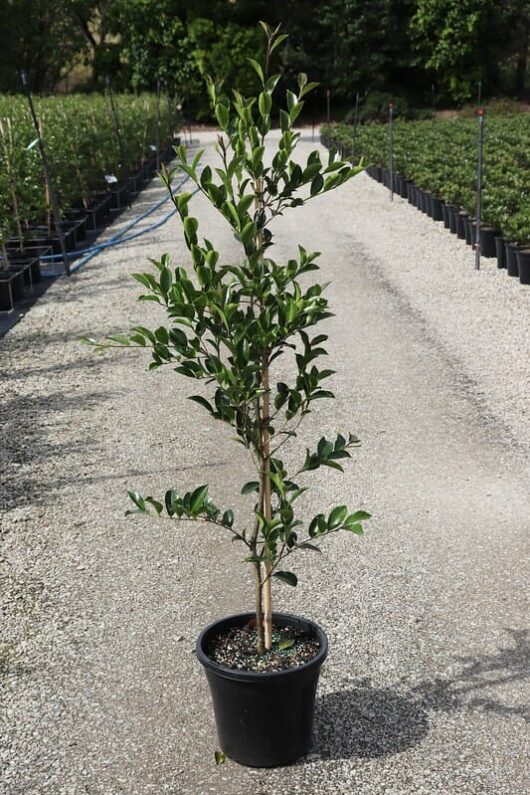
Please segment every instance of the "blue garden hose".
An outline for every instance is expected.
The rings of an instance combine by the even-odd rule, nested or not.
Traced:
[[[171,200],[171,196],[166,196],[165,198],[157,202],[144,212],[138,216],[129,223],[116,234],[109,239],[83,250],[79,251],[68,252],[67,257],[75,259],[81,258],[79,261],[74,263],[70,268],[70,272],[76,271],[103,250],[137,238],[158,228],[164,224],[177,213],[176,209],[172,210],[163,218],[154,224],[131,235],[125,236],[126,232],[166,203]],[[41,261],[51,261],[62,259],[62,254],[52,254],[41,257]],[[43,277],[52,278],[63,274],[61,273],[43,273]],[[186,175],[174,188],[178,189],[190,178]],[[198,188],[191,194],[194,195],[198,190]]]

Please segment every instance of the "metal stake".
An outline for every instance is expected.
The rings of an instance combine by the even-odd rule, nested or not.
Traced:
[[[120,154],[120,169],[122,172],[121,176],[123,176],[123,172],[125,168],[125,153],[121,133],[121,129],[112,91],[110,77],[107,76],[106,82],[107,86],[107,90],[109,98],[112,116]]]
[[[156,142],[155,140],[156,148],[156,167],[157,173],[160,169],[160,79],[158,76],[157,80],[156,95]]]
[[[476,216],[476,229],[475,252],[475,269],[480,270],[481,245],[480,241],[481,235],[482,188],[483,173],[483,153],[484,131],[484,109],[480,108],[477,112],[479,122],[478,145],[477,178]]]
[[[30,110],[37,137],[37,141],[44,171],[46,184],[51,205],[55,228],[59,241],[62,256],[66,274],[70,276],[70,268],[65,243],[61,217],[56,195],[54,190],[51,176],[51,172],[45,149],[44,142],[41,136],[39,123],[36,115],[30,90],[28,78],[26,72],[22,71],[20,74],[23,87],[27,97]]]
[[[394,173],[393,150],[393,135],[394,113],[394,106],[392,102],[389,105],[388,134],[388,158],[389,174],[390,186],[389,184],[390,192],[390,201],[393,202],[394,184]]]
[[[356,136],[358,121],[359,97],[359,91],[356,92],[356,97],[354,113],[353,124],[353,134],[352,153],[353,157],[355,154],[355,150]]]

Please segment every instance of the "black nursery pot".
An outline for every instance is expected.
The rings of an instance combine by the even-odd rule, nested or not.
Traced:
[[[518,245],[511,243],[506,243],[505,248],[506,254],[506,258],[507,272],[509,276],[515,277],[519,277],[519,272],[517,258]]]
[[[502,236],[495,236],[495,242],[497,261],[497,267],[500,269],[506,269],[506,254],[505,241]]]
[[[517,262],[519,273],[519,279],[521,283],[526,285],[530,285],[530,249],[521,249],[517,251]]]
[[[292,626],[319,640],[320,649],[314,658],[300,667],[284,671],[264,672],[239,671],[224,667],[212,661],[206,652],[212,638],[236,626],[243,626],[255,617],[252,612],[232,616],[213,623],[203,630],[197,641],[196,652],[199,662],[203,665],[210,688],[213,702],[218,737],[221,748],[226,755],[238,763],[252,767],[275,767],[289,764],[308,753],[311,741],[315,697],[320,669],[327,655],[328,645],[325,633],[314,622],[289,614],[274,613],[275,626]]]
[[[442,217],[445,229],[450,227],[450,213],[451,205],[444,203],[442,206]]]
[[[457,207],[451,207],[449,217],[449,228],[451,233],[457,234],[457,225],[458,221],[459,211]]]
[[[467,217],[464,221],[465,242],[469,245],[474,245],[474,237],[473,222],[471,218]]]
[[[433,195],[431,198],[431,206],[432,212],[431,216],[434,221],[443,221],[443,211],[442,200],[438,197]]]
[[[457,237],[461,239],[465,239],[465,222],[468,216],[466,213],[458,212],[456,220],[456,231]]]
[[[481,255],[487,258],[493,258],[497,256],[496,241],[495,243],[496,238],[499,234],[500,230],[487,227],[481,227],[480,233]]]

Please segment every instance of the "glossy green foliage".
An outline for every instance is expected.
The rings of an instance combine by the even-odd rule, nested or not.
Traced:
[[[413,181],[420,187],[431,192],[473,214],[476,204],[478,122],[475,117],[451,120],[437,120],[414,122],[396,121],[394,128],[394,169]],[[521,114],[486,116],[484,123],[483,222],[498,229],[508,238],[522,243],[530,241],[530,114]],[[330,136],[338,148],[354,157],[362,155],[366,162],[386,166],[388,153],[387,124],[369,124],[357,127],[354,140],[352,128],[346,125],[333,125],[323,129],[323,134]]]
[[[205,486],[181,496],[172,490],[160,501],[131,494],[136,511],[162,513],[178,519],[203,519],[225,527],[249,548],[245,560],[259,566],[267,561],[272,567],[267,577],[274,576],[286,584],[296,585],[297,576],[278,567],[295,549],[316,550],[323,538],[342,529],[359,534],[368,514],[337,506],[308,521],[297,513],[295,502],[306,492],[305,475],[324,466],[339,470],[359,441],[354,435],[320,439],[314,448],[309,447],[297,467],[289,467],[279,454],[284,445],[298,435],[300,425],[318,400],[334,398],[325,383],[334,372],[320,362],[325,358],[327,336],[312,329],[331,315],[323,286],[306,278],[317,269],[317,254],[299,246],[297,256],[279,263],[269,257],[273,240],[271,221],[343,184],[362,169],[330,154],[323,162],[317,149],[303,159],[293,157],[300,135],[294,128],[306,94],[314,87],[300,74],[297,92],[287,91],[285,106],[279,109],[281,130],[275,151],[266,150],[265,141],[270,129],[277,75],[268,76],[264,64],[253,60],[250,65],[259,80],[260,92],[249,99],[235,92],[230,99],[211,82],[208,88],[221,131],[217,147],[219,166],[202,165],[203,151],[190,158],[184,146],[177,149],[177,169],[182,170],[223,217],[242,247],[242,260],[225,264],[209,239],[202,237],[189,192],[172,196],[183,226],[192,268],[173,264],[167,254],[152,262],[153,270],[134,276],[146,290],[140,299],[157,302],[166,312],[167,324],[152,330],[137,326],[127,338],[115,337],[98,347],[127,344],[152,349],[151,370],[166,366],[204,387],[189,397],[213,418],[230,426],[237,442],[248,452],[256,467],[256,477],[243,485],[242,493],[258,496],[249,517],[235,521],[230,511],[221,512],[209,497]],[[276,364],[281,357],[282,371],[291,373],[289,382],[275,378]],[[282,41],[268,31],[271,50]],[[267,479],[271,505],[264,496]],[[165,174],[169,189],[173,172]]]
[[[116,95],[115,100],[121,131],[125,161],[121,165],[121,155],[110,110],[108,97],[100,95],[35,98],[35,107],[52,172],[53,181],[61,209],[66,210],[82,200],[89,201],[97,192],[106,189],[105,175],[113,174],[118,177],[138,166],[151,155],[156,141],[156,96],[146,94],[135,97],[127,95]],[[17,218],[22,227],[42,221],[49,208],[40,156],[26,98],[22,96],[0,96],[0,206],[2,210],[1,224],[5,235],[15,231]],[[170,142],[178,126],[177,114],[164,98],[160,105],[160,142]]]

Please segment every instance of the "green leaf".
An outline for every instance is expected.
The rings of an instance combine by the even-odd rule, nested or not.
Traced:
[[[172,276],[171,272],[168,268],[164,267],[161,272],[160,277],[160,286],[163,293],[166,294],[168,293],[171,287],[172,283]]]
[[[271,53],[286,40],[289,36],[289,34],[280,34],[274,41],[271,46],[270,49],[270,53]]]
[[[140,512],[146,512],[145,500],[141,495],[136,492],[132,491],[127,491],[129,497],[137,507]]]
[[[272,575],[277,578],[281,581],[293,587],[296,587],[298,580],[295,574],[291,572],[283,571],[277,571]]]
[[[229,510],[225,511],[222,517],[222,524],[228,527],[232,527],[234,520],[234,515],[233,511],[229,509]]]
[[[208,485],[204,485],[195,489],[192,493],[190,499],[190,511],[195,514],[203,505],[208,492]]]
[[[207,409],[212,415],[215,411],[211,404],[203,397],[199,395],[194,395],[187,398],[193,401]]]
[[[130,345],[130,341],[127,337],[120,335],[110,335],[109,334],[108,339],[118,343],[125,346],[129,346]]]
[[[221,751],[216,750],[214,754],[215,764],[218,765],[224,764],[226,760],[226,755]]]
[[[331,512],[329,516],[327,525],[328,529],[332,530],[338,528],[344,521],[347,515],[347,506],[341,505],[334,508]]]
[[[362,521],[367,520],[371,518],[371,514],[362,510],[360,510],[348,516],[346,521],[349,523]]]
[[[260,113],[263,117],[269,115],[272,107],[272,98],[268,92],[261,92],[259,96],[258,105]]]
[[[248,58],[248,60],[251,65],[256,72],[262,84],[263,85],[265,81],[264,79],[264,75],[262,67],[260,63],[254,59],[252,58]]]
[[[221,104],[217,104],[215,107],[215,114],[220,127],[225,131],[229,124],[229,111],[225,106]]]
[[[242,486],[241,492],[242,494],[246,494],[259,491],[259,485],[260,485],[258,481],[250,481],[246,483]]]
[[[358,535],[364,535],[364,531],[361,525],[357,523],[358,524],[353,524],[345,523],[343,528],[347,530],[347,531],[352,532]]]
[[[286,637],[280,640],[278,644],[278,650],[283,651],[288,650],[294,647],[295,643],[294,638]]]

